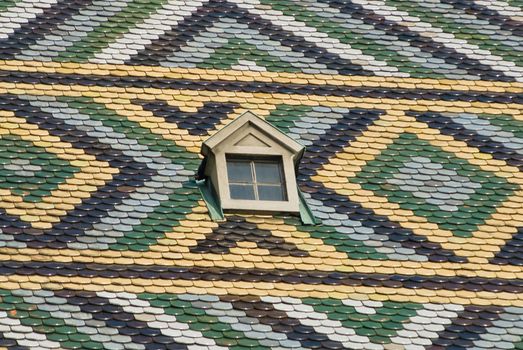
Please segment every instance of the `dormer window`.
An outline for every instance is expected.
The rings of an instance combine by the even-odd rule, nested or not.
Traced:
[[[312,217],[308,208],[297,187],[295,170],[304,151],[304,147],[264,120],[247,111],[204,142],[202,148],[204,159],[198,173],[199,185],[212,217],[218,220],[223,218],[223,212],[268,212],[301,213],[303,209]]]

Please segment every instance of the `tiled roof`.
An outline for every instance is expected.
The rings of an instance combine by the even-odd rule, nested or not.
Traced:
[[[0,59],[66,62],[85,62],[191,68],[208,68],[279,72],[291,72],[398,77],[468,79],[519,81],[523,79],[522,11],[520,0],[413,0],[298,0],[294,1],[278,0],[120,0],[116,1],[94,0],[4,0],[0,2]]]
[[[519,0],[70,0],[0,0],[0,349],[209,350],[368,349],[374,350],[523,349],[523,2]],[[213,222],[194,180],[202,142],[247,110],[261,116],[307,147],[297,181],[320,225],[304,225],[295,214],[264,215],[228,213],[224,222]]]

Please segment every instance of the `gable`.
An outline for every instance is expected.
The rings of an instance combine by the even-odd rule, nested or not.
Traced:
[[[275,127],[249,111],[242,114],[228,125],[206,140],[203,144],[202,153],[207,156],[208,152],[218,153],[222,153],[227,150],[236,153],[244,153],[248,154],[258,148],[267,148],[267,152],[271,149],[272,154],[289,154],[297,159],[303,150],[303,146],[295,141]]]
[[[271,148],[270,144],[267,143],[263,141],[262,140],[251,133],[249,133],[241,139],[235,143],[234,142],[234,146],[241,146],[254,147]]]

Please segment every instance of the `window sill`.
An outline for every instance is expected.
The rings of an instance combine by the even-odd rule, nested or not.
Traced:
[[[273,206],[272,210],[268,210],[255,208],[252,208],[252,201],[240,201],[248,203],[239,207],[231,208],[229,207],[225,210],[230,211],[234,211],[255,214],[272,213],[276,212],[299,213],[302,223],[306,225],[316,225],[321,223],[320,219],[315,218],[310,208],[306,202],[300,190],[297,188],[299,196],[299,204],[297,210],[289,210],[288,202],[283,202],[284,204],[283,209],[277,209]],[[216,197],[210,179],[206,179],[204,180],[197,180],[196,183],[199,189],[203,199],[208,209],[210,218],[216,222],[225,221],[224,210],[221,206],[219,201]],[[272,205],[273,205],[274,201],[263,201]]]

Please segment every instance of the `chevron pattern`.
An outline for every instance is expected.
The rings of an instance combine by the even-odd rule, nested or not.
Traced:
[[[230,69],[253,71],[290,72],[377,76],[512,81],[523,81],[522,10],[517,1],[397,0],[194,0],[123,0],[115,1],[93,0],[21,0],[17,1],[5,0],[0,7],[0,58],[7,59],[65,62],[81,62],[162,66],[167,67]]]
[[[388,349],[408,345],[412,349],[427,349],[443,347],[455,347],[461,349],[491,349],[493,344],[508,349],[520,349],[522,342],[521,333],[514,327],[523,321],[523,308],[511,307],[474,307],[452,304],[364,301],[349,299],[269,297],[248,297],[232,295],[194,294],[187,293],[171,294],[94,292],[15,289],[0,291],[0,344],[6,348],[27,349],[39,348],[44,349],[199,349],[203,348],[224,349],[315,349],[320,346],[330,349]],[[446,341],[442,336],[462,332],[467,335],[467,342]]]
[[[0,350],[348,350],[523,350],[523,1],[515,0],[0,0]],[[304,225],[298,215],[286,213],[226,212],[223,222],[212,221],[196,182],[202,143],[247,110],[260,116],[307,148],[297,168],[297,184],[319,225]]]

